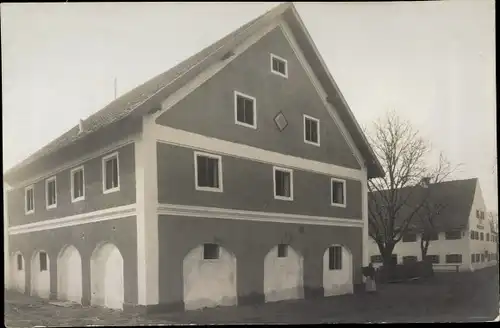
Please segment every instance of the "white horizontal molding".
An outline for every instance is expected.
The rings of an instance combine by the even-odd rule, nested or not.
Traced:
[[[86,162],[104,155],[105,154],[116,150],[134,142],[137,138],[137,134],[123,139],[119,141],[110,144],[102,148],[91,153],[89,153],[73,161],[65,163],[41,174],[34,178],[28,179],[15,184],[11,187],[14,189],[27,186],[38,182],[43,180],[48,177],[55,175],[63,171],[83,164]]]
[[[136,204],[122,206],[101,210],[55,219],[47,220],[11,227],[9,229],[9,235],[14,235],[40,231],[48,230],[79,225],[110,220],[118,219],[124,217],[135,216],[136,212]]]
[[[249,221],[272,222],[317,225],[353,227],[363,228],[363,224],[362,220],[328,217],[302,215],[292,214],[255,211],[238,210],[221,208],[169,204],[158,204],[158,215],[169,215],[208,218],[212,218],[238,220]]]
[[[341,177],[361,181],[366,178],[363,170],[357,170],[302,158],[283,154],[233,142],[223,140],[205,136],[198,134],[164,126],[156,125],[154,128],[157,141],[168,144],[177,145],[198,150],[247,159],[258,162],[266,163],[284,167],[319,173],[335,177]]]

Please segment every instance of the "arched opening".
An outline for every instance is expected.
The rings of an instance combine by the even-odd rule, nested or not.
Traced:
[[[72,302],[81,303],[82,293],[82,260],[79,252],[73,245],[68,245],[61,250],[57,260],[57,268],[58,299],[72,301]]]
[[[236,272],[236,257],[224,248],[216,244],[203,244],[193,249],[184,257],[183,264],[183,272],[184,302],[186,310],[191,310],[208,307],[237,305]]]
[[[341,245],[332,245],[325,250],[323,257],[323,280],[324,296],[330,296],[348,294],[353,293],[353,279],[352,256],[350,251],[345,247]]]
[[[22,293],[25,293],[26,287],[25,279],[26,275],[25,266],[25,261],[23,256],[21,252],[17,252],[12,255],[11,259],[10,270],[11,274],[10,275],[10,279],[11,288]]]
[[[91,304],[116,309],[123,309],[124,295],[123,257],[117,247],[110,243],[105,243],[98,246],[94,251],[91,258]]]
[[[303,259],[291,246],[284,244],[279,244],[270,250],[264,259],[264,286],[265,302],[271,302],[290,299],[298,299],[303,298]]]
[[[47,252],[41,250],[35,252],[31,260],[31,296],[37,296],[43,298],[49,298],[50,294],[50,260]]]

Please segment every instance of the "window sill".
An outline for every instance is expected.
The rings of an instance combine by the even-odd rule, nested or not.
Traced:
[[[119,186],[117,187],[105,190],[103,190],[103,194],[107,194],[120,191],[120,187]]]
[[[274,199],[278,200],[289,201],[293,201],[293,196],[291,197],[280,196],[274,195]]]
[[[216,192],[222,193],[223,191],[223,189],[221,188],[202,187],[197,186],[194,188],[198,191]]]
[[[331,203],[331,206],[335,207],[346,208],[346,204],[335,203]]]
[[[304,139],[304,143],[318,147],[320,147],[320,143],[319,142],[317,143],[311,141],[305,140]]]
[[[245,127],[255,129],[257,129],[256,123],[255,125],[252,125],[242,122],[236,120],[235,123],[235,124]]]
[[[57,204],[53,204],[55,205],[46,206],[46,209],[49,210],[57,208]]]
[[[30,215],[34,214],[34,210],[30,210],[32,211],[25,212],[25,215]]]
[[[287,79],[288,79],[288,75],[286,74],[284,74],[278,71],[272,70],[271,71],[272,73],[279,76],[284,78]]]
[[[83,196],[78,198],[72,199],[72,203],[81,202],[79,201],[84,201],[85,199],[85,197]]]

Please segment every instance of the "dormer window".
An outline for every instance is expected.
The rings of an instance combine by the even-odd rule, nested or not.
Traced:
[[[271,54],[271,71],[276,74],[286,78],[288,77],[287,61],[284,59],[280,57],[273,54]]]

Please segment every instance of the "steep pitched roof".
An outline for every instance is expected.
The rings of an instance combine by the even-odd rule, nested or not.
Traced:
[[[300,24],[301,28],[298,32],[307,40],[302,40],[301,45],[309,46],[314,52],[308,52],[307,60],[312,62],[315,73],[329,78],[323,81],[328,84],[327,90],[334,90],[329,95],[332,99],[343,98],[324,63],[312,42],[292,3],[287,2],[280,5],[253,20],[167,71],[153,78],[118,98],[82,122],[84,132],[79,134],[79,126],[77,125],[36,152],[4,174],[5,177],[25,166],[53,152],[63,148],[84,137],[100,129],[116,122],[132,114],[139,115],[148,115],[144,105],[160,95],[164,99],[188,82],[183,80],[185,76],[189,76],[190,71],[196,69],[203,70],[233,47],[247,39],[252,33],[282,15],[292,27]],[[339,114],[353,137],[356,145],[361,151],[368,167],[368,173],[369,177],[383,176],[384,172],[378,160],[374,154],[365,137],[346,103],[337,107]]]
[[[428,195],[428,204],[434,208],[439,205],[445,205],[439,214],[434,217],[433,223],[437,231],[444,231],[454,229],[460,229],[466,227],[468,223],[478,180],[476,177],[471,179],[447,181],[428,185],[427,189],[421,186],[416,186],[403,188],[399,191],[400,199],[406,199],[408,196],[408,206],[403,206],[396,220],[396,226],[400,226],[402,222],[420,203],[422,199]],[[422,222],[417,215],[413,217],[409,230],[421,231],[423,227]],[[371,202],[379,202],[379,204],[384,204],[381,193],[379,192],[374,192],[369,194],[370,207],[375,205]],[[416,214],[425,215],[427,209],[423,208]],[[383,193],[388,191],[381,191]]]

